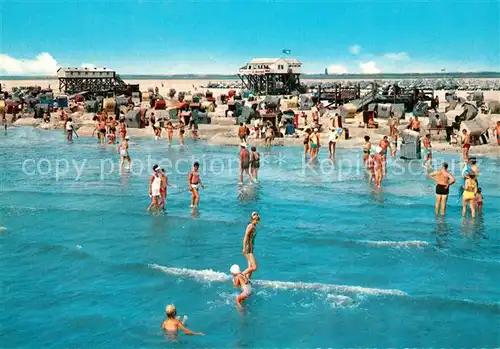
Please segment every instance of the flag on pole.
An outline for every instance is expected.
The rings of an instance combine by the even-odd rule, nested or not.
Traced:
[[[285,54],[290,55],[291,54],[291,50],[289,49],[284,49],[281,51]]]

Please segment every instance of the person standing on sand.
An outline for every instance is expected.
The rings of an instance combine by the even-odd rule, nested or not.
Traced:
[[[242,249],[243,254],[247,260],[248,264],[248,268],[242,273],[250,279],[252,275],[252,273],[256,271],[258,266],[254,255],[255,242],[256,232],[256,227],[260,220],[260,215],[256,212],[251,213],[251,221],[247,226],[243,240],[243,251]]]
[[[367,167],[366,166],[367,161],[370,155],[371,149],[370,137],[368,136],[364,136],[365,144],[364,144],[362,149],[363,151],[363,166]]]
[[[448,171],[448,163],[443,163],[441,169],[430,174],[429,177],[435,181],[436,185],[436,191],[435,214],[438,215],[441,210],[441,215],[445,216],[447,202],[449,191],[449,187],[454,184],[456,180]]]
[[[126,137],[122,138],[121,143],[118,149],[120,156],[120,168],[123,169],[124,161],[127,160],[127,169],[130,169],[131,164],[131,160],[128,152],[129,144],[128,145],[129,138],[128,136],[124,136]]]
[[[495,131],[494,129],[494,133],[496,134],[497,145],[500,146],[500,121],[497,121]]]
[[[159,173],[159,169],[158,165],[154,165],[153,168],[153,173],[150,179],[149,184],[149,196],[150,196],[152,200],[149,206],[147,210],[149,213],[154,206],[154,210],[155,214],[157,214],[159,209],[159,201],[161,185],[161,177]]]
[[[463,158],[464,162],[467,162],[468,161],[470,146],[471,146],[470,141],[470,136],[465,128],[462,131],[463,136],[462,141],[463,154]]]
[[[247,127],[243,124],[245,123],[240,123],[240,125],[238,129],[238,137],[239,137],[241,142],[246,142],[247,134]]]
[[[426,167],[427,167],[427,162],[430,161],[430,167],[432,167],[432,149],[430,137],[430,134],[428,134],[424,137],[423,141],[424,149],[424,161],[423,166]]]
[[[335,121],[333,121],[332,125],[329,131],[329,158],[332,160],[334,160],[335,156],[336,146],[336,142],[338,138],[338,131],[336,127],[335,126]]]
[[[252,147],[251,150],[251,157],[250,162],[251,170],[251,174],[256,184],[257,182],[258,184],[258,172],[260,168],[260,155],[258,151],[257,153],[256,147]]]
[[[247,147],[245,143],[241,143],[241,147],[239,157],[240,166],[239,167],[239,184],[243,184],[243,173],[245,172],[248,178],[248,180],[250,184],[252,183],[249,171],[250,161],[250,155],[247,149]]]
[[[266,124],[265,139],[265,145],[270,148],[272,144],[272,141],[274,137],[274,130],[272,125],[268,122],[267,126]]]
[[[180,320],[176,318],[176,309],[175,305],[171,304],[166,307],[165,311],[166,313],[167,319],[163,321],[162,325],[162,329],[168,333],[173,334],[177,334],[180,328],[186,335],[198,335],[203,336],[204,334],[200,332],[195,332],[191,330],[184,326],[184,324],[188,318],[184,316],[184,321],[181,322]]]
[[[192,194],[191,203],[190,207],[195,208],[197,208],[199,204],[200,197],[199,196],[199,184],[204,190],[204,185],[201,180],[199,172],[199,164],[200,163],[196,162],[193,164],[193,168],[191,171],[188,176],[188,182],[189,190]]]

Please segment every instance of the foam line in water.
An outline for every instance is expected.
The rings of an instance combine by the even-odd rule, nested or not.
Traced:
[[[359,241],[359,243],[364,244],[376,246],[380,246],[399,247],[405,248],[412,247],[422,247],[427,246],[430,244],[429,243],[425,241],[414,240],[412,241]]]
[[[372,295],[383,295],[404,296],[408,295],[405,292],[394,289],[387,289],[369,288],[358,286],[338,285],[317,283],[295,282],[264,280],[251,280],[254,285],[270,288],[288,290],[310,290],[328,292],[348,292]],[[191,269],[166,267],[155,264],[149,264],[151,268],[160,270],[168,274],[183,277],[193,278],[198,281],[205,282],[221,282],[228,281],[232,278],[230,275],[212,270],[197,270]]]

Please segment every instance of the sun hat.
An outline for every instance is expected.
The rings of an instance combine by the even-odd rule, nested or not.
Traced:
[[[239,266],[235,264],[236,265],[232,265],[230,269],[231,274],[239,274],[241,273],[240,268]]]

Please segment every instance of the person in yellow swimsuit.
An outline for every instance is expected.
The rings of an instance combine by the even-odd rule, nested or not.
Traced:
[[[469,206],[472,218],[476,217],[475,216],[475,212],[477,188],[477,183],[475,179],[475,174],[469,174],[466,178],[465,183],[463,187],[464,191],[463,192],[463,199],[462,216],[465,217],[467,213],[467,205]]]

